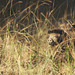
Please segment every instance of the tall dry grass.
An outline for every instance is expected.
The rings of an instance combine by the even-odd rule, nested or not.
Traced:
[[[47,35],[48,29],[51,29],[56,28],[56,25],[53,24],[52,19],[56,22],[56,20],[54,16],[52,14],[54,10],[55,12],[54,3],[53,5],[53,9],[50,11],[46,13],[46,15],[45,16],[42,12],[41,15],[41,16],[39,19],[38,16],[34,13],[39,12],[37,9],[40,6],[44,4],[46,4],[45,0],[43,3],[39,5],[38,2],[33,4],[26,8],[21,12],[18,14],[20,14],[25,11],[25,14],[27,15],[23,15],[21,19],[16,23],[18,24],[11,24],[12,21],[13,23],[13,19],[10,19],[10,16],[8,17],[9,21],[7,21],[5,25],[1,29],[0,34],[1,32],[0,47],[0,75],[75,75],[75,49],[73,45],[73,40],[75,40],[75,32],[73,31],[69,33],[70,38],[65,41],[64,41],[60,44],[54,47],[49,46],[47,42]],[[10,0],[2,11],[6,12],[5,11],[4,9],[7,8],[8,4],[11,3],[11,7],[12,9],[12,4],[13,0],[10,2]],[[34,12],[29,9],[34,5],[36,5],[35,11]],[[62,46],[60,45],[63,43],[65,46],[65,51],[62,50]],[[70,44],[64,44],[68,42],[66,41],[70,41]],[[33,14],[33,18],[30,17],[30,14]],[[28,14],[26,10],[29,10],[29,12]],[[49,15],[52,18],[48,18]],[[41,18],[44,17],[44,20]],[[24,26],[21,28],[19,27]],[[13,14],[14,15],[17,13]],[[29,22],[31,21],[32,23]],[[65,16],[67,16],[66,14]],[[11,12],[10,13],[11,15]],[[24,23],[25,22],[27,23]]]

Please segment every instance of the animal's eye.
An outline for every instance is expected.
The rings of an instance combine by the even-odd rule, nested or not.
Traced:
[[[52,39],[48,39],[48,42],[52,42]]]

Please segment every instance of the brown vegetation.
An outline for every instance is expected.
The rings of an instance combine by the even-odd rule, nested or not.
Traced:
[[[75,14],[74,5],[74,0],[59,0],[59,3],[58,0],[35,0],[29,1],[31,0],[21,0],[23,1],[15,0],[3,0],[0,3],[1,8],[0,9],[0,75],[75,75],[75,36],[75,30],[74,26],[75,24],[74,19],[75,17],[74,12]],[[47,41],[48,33],[48,31],[49,29],[51,33],[53,31],[51,30],[56,30],[58,29],[63,30],[61,31],[67,34],[66,40],[64,35],[60,31],[60,35],[59,33],[48,34],[54,36],[52,38],[56,36],[60,38],[61,36],[63,40],[59,42],[59,39],[54,38],[56,45],[54,46],[49,45]],[[2,2],[2,6],[1,4]],[[61,16],[61,20],[60,18]],[[63,9],[64,8],[66,9]]]

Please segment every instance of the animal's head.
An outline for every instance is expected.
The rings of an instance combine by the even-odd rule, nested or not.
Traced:
[[[62,42],[64,39],[65,36],[66,38],[66,33],[62,30],[60,29],[56,29],[51,31],[49,29],[48,33],[48,37],[47,41],[49,44],[50,45],[55,46],[53,45],[57,45],[57,44]]]

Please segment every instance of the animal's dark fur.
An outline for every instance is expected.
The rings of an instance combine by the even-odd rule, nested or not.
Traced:
[[[67,34],[63,31],[65,30],[57,29],[53,29],[55,30],[50,30],[49,29],[48,34],[53,33],[57,33],[61,35],[63,35],[63,33],[66,37]]]
[[[73,28],[75,28],[75,25],[72,25]]]

